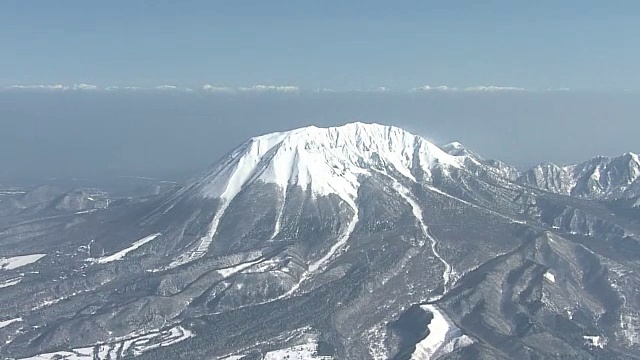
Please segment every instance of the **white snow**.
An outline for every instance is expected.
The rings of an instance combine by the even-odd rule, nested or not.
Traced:
[[[16,256],[5,258],[0,258],[0,270],[10,270],[18,268],[36,262],[47,255],[45,254],[33,254],[29,255]]]
[[[317,271],[323,265],[333,257],[346,243],[351,236],[359,219],[357,207],[353,207],[354,213],[350,222],[344,234],[336,241],[325,255],[321,258],[309,266],[308,271],[312,273]]]
[[[634,181],[640,177],[640,157],[638,154],[632,153],[628,153],[631,157],[634,164],[632,165],[631,172],[631,181]]]
[[[291,185],[297,185],[305,189],[309,187],[314,195],[338,194],[346,203],[355,197],[359,185],[358,176],[368,174],[370,168],[385,170],[394,170],[413,180],[412,170],[418,165],[427,172],[438,163],[461,167],[459,159],[446,153],[424,139],[396,127],[373,124],[353,123],[342,126],[326,128],[308,127],[286,132],[276,133],[255,137],[238,148],[228,159],[199,181],[203,186],[203,196],[232,200],[245,185],[258,180],[285,188]]]
[[[9,279],[2,281],[0,281],[0,288],[3,288],[11,286],[16,285],[22,281],[22,277],[19,277],[15,278]]]
[[[602,336],[583,336],[586,345],[594,347],[603,348],[607,345],[607,341],[608,342],[606,338]]]
[[[19,317],[19,318],[10,319],[8,320],[0,321],[0,328],[3,328],[8,326],[13,323],[23,321],[23,319]]]
[[[79,348],[71,351],[60,351],[51,353],[47,353],[36,355],[32,357],[24,358],[18,360],[64,360],[93,360],[93,348]]]
[[[553,283],[555,283],[555,276],[550,272],[548,271],[544,273],[544,277],[549,281]]]
[[[75,214],[79,215],[82,214],[89,214],[94,212],[100,209],[90,209],[76,212]]]
[[[273,240],[279,234],[282,224],[282,219],[286,203],[287,193],[287,189],[283,187],[282,192],[282,199],[274,227],[274,228],[271,238],[270,236],[270,240]]]
[[[167,331],[157,332],[141,336],[130,340],[126,340],[122,348],[130,350],[135,356],[140,355],[145,352],[156,348],[170,346],[194,336],[193,332],[179,326],[175,326]]]
[[[132,356],[138,356],[150,350],[175,344],[194,336],[192,332],[180,326],[175,326],[165,330],[153,330],[144,334],[137,332],[132,333],[128,336],[107,344],[99,344],[62,351],[41,354],[18,360],[56,360],[60,359],[71,360],[115,360],[125,358]],[[94,358],[94,350],[98,354]]]
[[[46,300],[44,301],[40,304],[32,308],[31,310],[34,311],[41,309],[60,302],[67,299],[69,297],[62,297],[60,298],[59,298],[51,300]]]
[[[384,360],[389,358],[387,350],[385,344],[385,335],[386,323],[381,325],[377,325],[369,329],[366,333],[366,338],[369,345],[369,354],[373,360]]]
[[[433,314],[433,318],[428,325],[429,332],[428,336],[417,344],[416,348],[411,357],[411,360],[424,360],[435,359],[443,355],[451,352],[458,348],[470,345],[474,342],[471,338],[461,333],[460,329],[455,326],[448,317],[434,305],[422,305],[421,308]]]
[[[258,273],[267,272],[278,268],[279,265],[284,261],[285,257],[280,257],[278,258],[273,258],[259,262],[253,263],[255,264],[249,267],[244,273]]]
[[[316,355],[317,351],[317,344],[313,341],[309,341],[308,343],[291,347],[284,349],[277,350],[269,352],[264,356],[263,360],[329,360],[333,358],[329,356],[320,356]]]
[[[242,271],[253,266],[257,264],[263,260],[264,259],[260,258],[259,259],[252,261],[241,263],[230,267],[219,269],[216,271],[225,278]]]
[[[459,149],[463,149],[464,147],[461,143],[457,141],[453,141],[443,146],[445,148]]]
[[[511,223],[520,223],[527,224],[524,221],[510,217],[489,209],[472,203],[462,199],[454,196],[432,186],[425,186],[430,190],[454,200],[458,201],[467,205],[488,213],[492,214],[499,217],[509,221]]]
[[[624,299],[625,304],[620,314],[620,330],[618,334],[625,343],[630,346],[634,346],[640,343],[640,316],[626,308],[626,299]]]
[[[430,240],[432,253],[442,262],[444,266],[443,279],[444,293],[446,293],[453,274],[452,266],[441,256],[437,249],[437,240],[429,234],[428,228],[424,222],[424,219],[422,211],[418,203],[413,199],[409,190],[396,181],[394,184],[394,188],[403,199],[411,206],[414,217],[418,220],[420,226],[423,234],[426,238]]]
[[[135,242],[129,247],[115,253],[111,255],[102,257],[95,259],[89,259],[87,260],[95,263],[102,264],[111,262],[123,259],[128,253],[137,249],[147,243],[153,240],[162,234],[156,233],[145,237]]]

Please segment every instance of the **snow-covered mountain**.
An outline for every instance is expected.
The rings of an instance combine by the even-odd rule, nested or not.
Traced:
[[[26,359],[86,358],[91,359],[273,359],[281,357],[323,359],[443,359],[640,358],[640,302],[635,291],[640,283],[640,217],[634,198],[616,197],[631,190],[637,178],[632,156],[579,167],[535,168],[523,174],[501,161],[485,159],[456,142],[439,147],[400,128],[375,124],[354,123],[332,128],[309,127],[250,138],[197,177],[158,195],[116,201],[109,208],[92,211],[56,211],[50,216],[18,217],[0,229],[0,257],[15,265],[19,259],[32,259],[0,271],[0,357]],[[75,192],[49,201],[76,210],[86,196]],[[581,179],[593,178],[594,169],[598,169],[601,192],[579,193]]]
[[[275,222],[271,238],[279,236],[285,219],[284,214],[288,207],[290,194],[298,194],[312,202],[321,199],[334,199],[346,207],[344,211],[350,212],[352,226],[358,221],[358,193],[363,182],[372,177],[387,179],[397,188],[402,183],[421,181],[431,183],[434,171],[447,173],[451,169],[462,169],[465,157],[449,155],[436,146],[422,138],[396,127],[373,124],[353,123],[338,127],[326,128],[308,127],[286,132],[270,134],[253,138],[233,151],[209,171],[187,186],[189,192],[207,199],[217,199],[219,204],[209,230],[196,251],[190,254],[189,259],[204,255],[204,250],[217,234],[219,223],[230,205],[248,189],[267,186],[276,197]]]
[[[527,171],[518,179],[519,183],[559,194],[595,198],[632,197],[640,195],[640,160],[638,154],[632,153],[627,153],[614,158],[604,157],[599,157],[574,165],[560,166],[550,163],[541,164]]]

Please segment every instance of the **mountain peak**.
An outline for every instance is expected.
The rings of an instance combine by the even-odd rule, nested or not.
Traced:
[[[627,152],[622,155],[623,158],[628,159],[631,161],[633,161],[640,164],[640,158],[639,154],[632,152]]]
[[[278,142],[287,139],[291,142],[291,138],[297,142],[303,141],[313,142],[313,140],[333,140],[332,143],[345,143],[350,142],[356,145],[374,138],[381,138],[397,136],[406,137],[417,137],[400,128],[394,126],[390,126],[374,123],[352,122],[345,125],[321,128],[313,125],[282,132],[276,132],[251,138],[250,142],[261,142],[265,143]]]
[[[457,141],[454,141],[441,146],[441,149],[447,153],[454,156],[469,156],[477,160],[483,160],[483,158],[474,152],[470,150],[461,143]]]
[[[229,201],[247,184],[257,181],[275,184],[285,189],[289,186],[299,186],[305,189],[310,188],[314,195],[336,194],[349,203],[353,203],[356,195],[360,176],[375,173],[397,173],[412,180],[418,175],[422,176],[435,166],[442,165],[461,167],[461,161],[421,137],[397,127],[357,122],[340,126],[323,128],[311,126],[284,132],[277,132],[252,138],[239,147],[210,171],[200,182],[202,186],[202,194],[206,197],[219,197]]]
[[[461,143],[457,141],[453,141],[442,146],[443,149],[463,149],[465,148]]]

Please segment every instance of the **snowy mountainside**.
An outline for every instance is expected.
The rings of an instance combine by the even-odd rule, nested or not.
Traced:
[[[445,359],[640,358],[640,303],[636,290],[640,285],[640,214],[634,206],[637,198],[593,201],[589,196],[573,196],[574,185],[555,184],[556,177],[531,176],[497,160],[488,160],[457,143],[438,147],[400,128],[375,124],[354,123],[331,128],[310,127],[255,137],[245,142],[200,175],[159,195],[119,201],[106,209],[78,214],[75,198],[62,201],[71,211],[9,219],[0,228],[0,256],[8,265],[0,273],[0,358],[16,359],[69,357],[111,359],[270,359],[284,357],[330,359]],[[611,190],[607,195],[632,190],[633,164],[627,158],[569,173],[583,176],[597,167]]]
[[[373,124],[353,123],[339,127],[325,128],[309,127],[252,138],[232,152],[209,172],[196,179],[187,187],[190,194],[196,194],[207,199],[218,199],[219,205],[208,231],[200,240],[199,244],[189,254],[176,259],[170,266],[178,266],[203,256],[218,233],[222,219],[229,207],[242,192],[254,187],[269,185],[275,186],[281,201],[273,236],[279,235],[283,219],[282,212],[286,210],[290,193],[298,193],[302,196],[310,196],[310,200],[320,197],[335,197],[346,205],[352,214],[352,223],[356,224],[358,208],[356,204],[360,185],[364,178],[385,176],[403,182],[430,181],[434,173],[463,168],[464,158],[449,155],[436,146],[422,138],[396,127]]]

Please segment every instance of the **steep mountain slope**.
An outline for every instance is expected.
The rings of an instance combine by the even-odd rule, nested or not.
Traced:
[[[11,224],[0,229],[0,254],[8,260],[31,254],[36,261],[0,272],[0,356],[7,358],[71,358],[115,359],[135,357],[142,359],[271,359],[283,357],[353,359],[443,359],[638,358],[640,322],[639,274],[640,222],[630,202],[610,203],[556,194],[523,174],[516,183],[516,170],[508,165],[485,159],[457,144],[438,147],[402,129],[374,124],[355,123],[328,129],[311,127],[256,137],[240,145],[208,170],[180,187],[154,197],[118,202],[107,209],[64,220],[51,218]],[[617,179],[612,169],[608,184],[625,184],[624,165],[607,165],[620,168]]]

